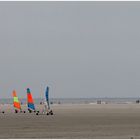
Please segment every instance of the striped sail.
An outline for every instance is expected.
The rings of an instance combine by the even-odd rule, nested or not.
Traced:
[[[14,100],[13,104],[14,108],[19,109],[21,110],[21,106],[18,98],[16,94],[16,91],[14,89],[13,94],[13,100]]]
[[[32,95],[29,88],[27,88],[27,99],[28,109],[35,111],[34,101],[33,100]]]

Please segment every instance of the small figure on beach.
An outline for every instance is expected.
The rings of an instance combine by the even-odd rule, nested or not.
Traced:
[[[101,100],[97,100],[97,104],[101,104]]]
[[[140,102],[140,100],[136,100],[136,104],[139,104]]]

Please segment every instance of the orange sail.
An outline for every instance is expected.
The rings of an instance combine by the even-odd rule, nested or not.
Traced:
[[[35,108],[34,101],[32,97],[32,95],[29,88],[27,88],[27,99],[28,109],[31,110],[35,111],[36,109]]]
[[[16,91],[14,89],[13,94],[13,101],[14,99],[13,105],[15,108],[21,110],[21,107],[20,103],[16,94]]]

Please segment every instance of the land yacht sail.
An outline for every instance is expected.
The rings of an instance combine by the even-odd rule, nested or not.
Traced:
[[[21,112],[25,113],[25,111],[22,111],[20,102],[17,95],[15,90],[13,90],[13,104],[15,111],[15,113]]]
[[[47,86],[45,93],[44,105],[44,109],[43,113],[47,114],[48,115],[53,115],[53,112],[50,107],[49,98],[49,87]]]
[[[34,104],[34,101],[32,95],[32,93],[31,93],[29,88],[27,88],[27,101],[28,109],[29,113],[35,112],[37,116],[39,112],[38,110],[37,112]]]

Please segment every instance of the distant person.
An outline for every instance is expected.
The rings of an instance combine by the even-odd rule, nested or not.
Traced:
[[[136,103],[139,104],[140,102],[140,100],[136,100]]]

